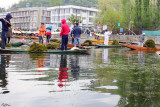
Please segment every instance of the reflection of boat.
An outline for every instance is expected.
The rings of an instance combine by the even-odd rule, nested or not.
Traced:
[[[124,46],[120,45],[96,45],[96,48],[122,48]]]
[[[73,50],[62,51],[60,50],[50,50],[43,52],[32,52],[24,50],[18,49],[0,49],[0,53],[43,53],[56,54],[89,54],[89,53],[87,49]]]
[[[144,49],[144,51],[148,50],[151,51],[155,51],[160,50],[160,48],[153,48],[141,47],[132,45],[122,44],[120,45],[122,45],[129,48],[133,50],[138,50],[143,51]]]

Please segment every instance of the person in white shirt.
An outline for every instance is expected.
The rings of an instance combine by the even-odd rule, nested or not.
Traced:
[[[108,31],[106,28],[104,35],[104,44],[107,45],[108,45],[109,39],[109,37],[112,33],[112,31]]]

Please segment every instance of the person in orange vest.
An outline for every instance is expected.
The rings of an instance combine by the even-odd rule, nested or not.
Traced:
[[[43,38],[45,35],[46,27],[45,29],[44,23],[41,23],[41,27],[39,27],[39,43],[42,43],[43,45]]]

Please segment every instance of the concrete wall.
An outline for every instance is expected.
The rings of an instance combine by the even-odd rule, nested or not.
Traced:
[[[137,36],[133,35],[128,36],[130,35],[111,35],[110,38],[110,40],[114,40],[115,39],[119,41],[120,42],[128,42],[137,43],[139,42],[135,40],[139,40],[137,38]],[[156,44],[160,44],[160,36],[145,36],[145,40],[152,39],[154,40]]]

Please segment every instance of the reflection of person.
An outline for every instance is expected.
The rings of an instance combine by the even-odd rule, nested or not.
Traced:
[[[104,49],[104,63],[108,63],[109,62],[108,57],[108,49]]]
[[[65,19],[62,19],[61,23],[62,22],[61,30],[60,37],[62,37],[61,44],[61,50],[64,50],[64,46],[66,51],[67,49],[68,39],[68,35],[70,31],[70,28],[68,24],[67,24]]]
[[[45,36],[46,27],[45,29],[44,24],[45,23],[41,23],[41,27],[39,27],[39,43],[42,43],[43,45],[43,36]]]
[[[37,60],[37,67],[40,68],[44,68],[44,60],[45,59],[41,58]],[[40,72],[44,72],[41,70],[37,71]]]
[[[63,86],[63,82],[67,82],[68,77],[68,73],[67,70],[68,72],[67,63],[67,56],[65,55],[61,55],[61,58],[59,70],[59,75],[58,79],[60,83],[58,85],[61,89]]]
[[[6,88],[6,87],[8,83],[6,82],[8,82],[6,78],[7,78],[6,67],[10,65],[9,64],[10,56],[7,56],[1,55],[0,69],[0,78],[1,82],[0,83],[0,87],[5,88]],[[9,91],[5,91],[2,93],[9,93]]]
[[[143,44],[145,40],[145,33],[143,33],[143,34],[139,36],[139,46],[142,47],[143,47]]]
[[[71,73],[74,79],[75,77],[76,81],[79,77],[79,73],[80,69],[79,64],[79,60],[78,56],[73,57],[75,56],[71,56]]]
[[[105,37],[104,44],[107,45],[108,45],[109,39],[109,35],[113,34],[112,33],[112,31],[108,31],[107,28],[104,34],[104,39]]]
[[[138,62],[139,64],[144,65],[145,63],[145,56],[143,55],[145,55],[143,51],[138,51]]]
[[[75,26],[73,30],[72,38],[74,38],[74,46],[75,48],[77,43],[80,47],[80,40],[82,32],[81,28],[78,26],[80,24],[76,23],[75,22]]]
[[[5,19],[1,18],[0,19],[1,23],[2,21],[2,27],[1,40],[2,40],[1,47],[3,49],[5,49],[6,44],[8,35],[8,31],[9,27],[11,27],[10,19],[12,18],[11,14],[7,13],[9,14],[7,14]]]

